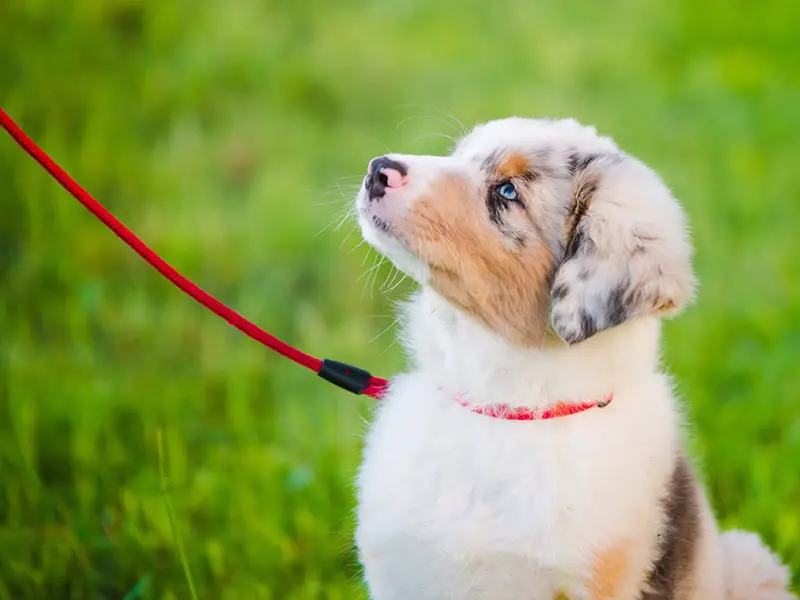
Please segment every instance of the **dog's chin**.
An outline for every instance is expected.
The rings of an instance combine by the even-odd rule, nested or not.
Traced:
[[[430,267],[411,252],[399,236],[395,233],[390,224],[374,214],[361,212],[359,216],[359,224],[363,237],[370,245],[387,258],[402,272],[410,277],[423,286],[430,280]]]

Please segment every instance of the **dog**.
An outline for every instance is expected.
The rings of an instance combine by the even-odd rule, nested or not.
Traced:
[[[684,421],[672,381],[658,363],[661,319],[678,314],[697,295],[687,218],[675,197],[653,170],[592,128],[571,119],[532,119],[511,117],[477,125],[444,157],[391,154],[373,159],[354,204],[363,238],[419,284],[419,290],[404,308],[403,339],[410,358],[410,371],[396,376],[367,433],[357,478],[356,547],[372,600],[797,600],[789,589],[789,572],[755,534],[737,530],[721,533],[683,441]]]

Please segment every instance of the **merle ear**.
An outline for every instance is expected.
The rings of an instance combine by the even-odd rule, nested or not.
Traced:
[[[568,157],[567,166],[573,179],[571,209],[565,220],[565,247],[551,287],[550,326],[567,344],[574,344],[635,317],[647,315],[675,315],[692,299],[695,285],[691,262],[692,251],[686,221],[681,207],[658,176],[640,161],[622,154],[584,155],[575,154]]]

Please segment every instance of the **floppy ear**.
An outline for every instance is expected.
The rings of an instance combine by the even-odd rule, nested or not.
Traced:
[[[675,315],[692,299],[695,285],[691,262],[692,251],[684,215],[680,206],[658,176],[640,161],[623,154],[575,155],[569,157],[568,168],[574,178],[571,207],[565,221],[565,245],[562,259],[555,273],[550,297],[550,323],[553,330],[568,344],[577,343],[632,318],[647,315]]]

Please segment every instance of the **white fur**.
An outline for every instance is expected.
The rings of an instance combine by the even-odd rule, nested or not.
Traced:
[[[424,285],[408,306],[404,340],[412,363],[410,371],[393,379],[389,396],[379,404],[367,438],[358,479],[358,520],[356,540],[370,593],[373,600],[553,600],[559,593],[572,600],[590,600],[589,578],[598,555],[625,541],[638,551],[629,555],[631,575],[622,581],[615,599],[636,600],[656,551],[664,512],[659,500],[683,446],[680,405],[659,365],[660,316],[640,309],[621,325],[611,326],[574,345],[551,341],[540,348],[516,346],[428,289],[426,264],[399,241],[371,226],[363,193],[359,196],[360,221],[366,239]],[[571,286],[589,286],[563,300],[576,306],[560,306],[567,320],[617,284],[624,270],[637,290],[652,288],[653,297],[667,296],[679,309],[690,297],[693,283],[682,212],[655,175],[638,163],[627,163],[612,174],[613,185],[588,224],[603,243],[598,260],[605,263],[599,281],[562,270],[559,276]],[[692,588],[681,592],[686,600],[789,600],[785,573],[772,556],[757,548],[757,539],[725,537],[725,565],[739,572],[723,576],[723,547],[703,491],[698,486],[703,522]],[[428,164],[423,157],[402,157],[406,161],[468,170],[472,155],[501,145],[527,147],[537,143],[566,152],[574,147],[586,152],[618,152],[613,142],[572,121],[538,121],[511,119],[479,127],[457,148],[454,157]],[[525,422],[495,419],[470,412],[453,401],[456,394],[465,394],[473,404],[501,403],[538,408],[561,401],[585,401],[602,399],[611,391],[615,398],[609,406],[554,420]],[[561,227],[563,185],[545,182],[544,211]],[[407,210],[419,188],[397,194],[390,210]],[[631,261],[637,232],[650,247]],[[755,592],[761,579],[775,583],[777,592]],[[655,190],[642,201],[641,188]],[[752,560],[750,571],[739,566]]]
[[[413,304],[411,338],[418,369],[394,380],[391,395],[381,403],[367,441],[359,482],[359,520],[357,539],[371,593],[374,599],[553,599],[559,589],[575,600],[588,597],[581,575],[590,571],[595,552],[604,550],[609,541],[627,537],[650,547],[661,522],[657,498],[663,481],[668,477],[678,445],[678,418],[668,380],[656,371],[657,320],[633,322],[571,350],[540,351],[515,349],[426,290]],[[536,406],[562,399],[592,399],[614,387],[613,404],[564,419],[541,422],[510,422],[473,414],[453,402],[453,393],[464,391],[476,402],[505,401],[518,405]]]
[[[725,583],[726,591],[725,600],[796,600],[795,596],[787,591],[789,584],[789,573],[787,568],[780,564],[779,560],[762,542],[756,534],[738,530],[732,530],[722,534],[722,541],[725,571],[727,575]]]

